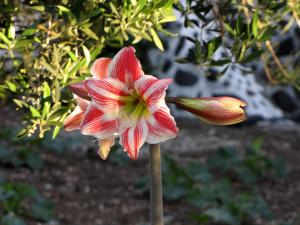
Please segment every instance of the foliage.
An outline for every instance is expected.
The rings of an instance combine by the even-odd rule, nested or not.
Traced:
[[[0,223],[4,225],[26,225],[26,222],[22,219],[27,218],[36,221],[47,222],[53,219],[53,204],[41,196],[35,188],[29,185],[22,183],[13,183],[9,182],[1,181],[0,186]]]
[[[213,155],[208,159],[209,166],[213,169],[222,171],[222,173],[226,174],[232,177],[232,179],[237,179],[241,182],[251,185],[256,183],[262,180],[271,179],[280,179],[286,177],[288,172],[284,161],[279,155],[274,159],[269,158],[261,152],[262,139],[258,138],[253,141],[251,145],[247,146],[245,154],[243,156],[239,155],[237,151],[231,148],[221,148]]]
[[[88,146],[86,146],[86,149],[82,148],[83,142],[84,144],[84,139],[80,138],[75,134],[71,136],[64,137],[60,136],[53,141],[50,134],[45,135],[44,140],[37,137],[29,137],[21,139],[15,138],[17,133],[14,129],[7,127],[3,127],[0,133],[0,166],[13,167],[26,167],[32,170],[41,170],[44,164],[44,161],[40,151],[45,151],[52,152],[56,154],[64,154],[66,149],[80,149],[84,151],[87,150]],[[122,162],[121,157],[119,160],[117,155],[116,157],[112,157],[112,161]],[[90,139],[87,136],[86,139]]]
[[[18,108],[25,112],[24,120],[26,124],[25,128],[19,133],[18,137],[30,136],[38,130],[39,136],[43,137],[45,132],[53,128],[53,139],[58,133],[64,119],[73,105],[72,97],[69,91],[65,88],[69,83],[84,79],[86,76],[90,76],[88,67],[94,59],[110,48],[137,43],[142,40],[153,41],[162,51],[163,47],[157,32],[159,31],[168,34],[163,28],[164,23],[173,21],[175,18],[172,13],[172,5],[175,0],[132,1],[128,0],[124,1],[115,0],[111,1],[99,0],[82,1],[58,0],[51,4],[47,1],[42,0],[26,1],[17,0],[13,1],[4,0],[0,4],[0,63],[1,67],[0,74],[0,96],[5,97],[4,91],[8,90],[13,93],[14,101]]]
[[[210,37],[201,34],[200,38],[184,37],[193,43],[187,58],[178,59],[178,61],[183,63],[192,62],[206,68],[217,66],[223,66],[221,74],[225,73],[231,64],[236,63],[245,64],[251,62],[260,57],[264,64],[265,74],[271,83],[293,84],[296,88],[300,89],[298,72],[299,70],[299,64],[297,58],[288,60],[286,65],[280,60],[272,43],[275,35],[281,35],[296,26],[300,27],[300,2],[295,0],[267,0],[269,1],[261,0],[257,1],[249,0],[242,0],[238,1],[234,0],[219,1],[199,0],[201,1],[189,0],[182,4],[178,4],[177,8],[182,14],[184,18],[184,25],[187,27],[195,27],[200,29],[205,33],[211,33]],[[195,15],[200,20],[200,24],[192,15]],[[222,50],[223,54],[216,54],[221,52]],[[294,55],[289,57],[296,57]]]
[[[108,156],[108,161],[113,164],[115,164],[119,166],[125,166],[133,162],[131,162],[129,157],[123,152],[121,146],[117,144],[113,146],[112,146],[109,157]]]
[[[81,80],[90,75],[89,66],[94,59],[103,55],[110,56],[109,52],[116,48],[146,40],[154,43],[159,49],[163,50],[163,45],[159,37],[158,32],[170,36],[174,35],[164,29],[163,25],[176,19],[173,13],[173,8],[179,10],[184,18],[184,26],[195,27],[211,34],[210,39],[205,36],[199,38],[189,37],[184,37],[193,43],[187,58],[178,59],[178,61],[198,64],[205,68],[222,66],[221,74],[225,73],[232,63],[239,63],[243,64],[252,62],[260,57],[264,63],[265,73],[271,82],[276,83],[292,84],[299,88],[299,60],[295,60],[295,65],[284,65],[276,54],[276,48],[272,43],[273,36],[287,31],[296,24],[300,27],[300,2],[293,0],[286,1],[282,0],[261,1],[243,0],[210,1],[206,0],[197,1],[193,0],[182,1],[174,0],[128,0],[124,1],[90,0],[86,1],[78,0],[58,0],[51,3],[44,0],[25,1],[17,0],[12,1],[4,0],[0,4],[0,98],[6,99],[8,90],[12,95],[13,101],[24,114],[25,128],[19,133],[18,137],[29,136],[37,132],[42,138],[46,131],[53,129],[53,139],[59,133],[63,120],[74,106],[71,94],[65,87],[69,84]],[[217,53],[223,50],[224,54],[219,57]],[[192,15],[196,16],[201,22],[196,21]]]
[[[20,140],[14,139],[15,135],[12,131],[4,127],[0,132],[1,145],[0,146],[0,163],[10,166],[17,167],[21,167],[25,166],[34,170],[38,170],[42,168],[43,164],[43,160],[41,156],[38,151],[38,147],[41,146],[41,141],[36,138],[32,138],[24,139]]]
[[[184,166],[180,166],[175,160],[168,156],[164,156],[163,161],[163,184],[164,198],[169,201],[183,200],[199,209],[199,214],[190,215],[191,218],[199,222],[199,224],[206,224],[211,221],[233,225],[244,224],[258,218],[272,219],[272,213],[267,203],[261,195],[257,185],[260,181],[269,179],[275,182],[285,176],[287,171],[284,159],[272,159],[261,152],[261,139],[255,139],[243,154],[232,148],[220,148],[215,153],[208,157],[206,164],[193,161]],[[147,192],[149,187],[147,178],[143,178],[137,183],[137,187]]]

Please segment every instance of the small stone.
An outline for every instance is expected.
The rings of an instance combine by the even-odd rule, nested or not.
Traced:
[[[100,219],[96,219],[95,224],[98,225],[102,225],[103,223],[104,222]]]
[[[44,186],[45,190],[50,191],[48,190],[52,190],[53,187],[52,184],[48,183],[47,182]]]
[[[85,186],[84,188],[84,192],[85,194],[89,194],[91,190],[92,189],[88,186]]]

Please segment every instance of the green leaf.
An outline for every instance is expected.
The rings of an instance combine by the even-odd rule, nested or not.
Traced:
[[[39,111],[35,108],[33,106],[29,106],[29,107],[32,117],[39,118],[41,117],[41,115]]]
[[[42,118],[44,118],[44,119],[48,117],[46,116],[50,113],[49,112],[51,105],[49,101],[49,99],[46,99],[44,102],[42,112]]]
[[[225,28],[231,35],[235,35],[235,31],[233,30],[229,24],[225,23],[224,24]]]
[[[142,37],[138,35],[139,36],[135,36],[134,41],[133,39],[132,44],[135,44],[141,41],[142,39]]]
[[[176,16],[174,15],[169,15],[163,18],[164,19],[159,20],[159,23],[166,23],[176,21]]]
[[[44,12],[45,10],[45,6],[41,5],[36,5],[38,6],[31,6],[30,8],[32,9],[40,12]]]
[[[54,120],[61,117],[69,111],[69,107],[61,107],[61,105],[57,105],[59,106],[56,108],[53,107],[50,115],[49,120]]]
[[[57,121],[52,121],[54,120],[50,121],[47,121],[46,124],[48,126],[57,126],[61,127],[63,124],[64,123]]]
[[[25,137],[28,133],[30,127],[26,127],[26,128],[21,129],[16,136],[17,136],[18,139]]]
[[[25,39],[16,39],[16,42],[14,46],[14,50],[18,51],[22,53],[24,51],[26,51],[32,47],[32,45],[33,41],[28,39],[29,40]]]
[[[71,18],[75,18],[74,14],[67,8],[64,6],[60,5],[56,6],[58,7],[59,11],[66,14]]]
[[[26,108],[27,104],[27,103],[21,100],[17,99],[13,99],[13,100],[18,107],[23,108],[24,105]]]
[[[211,66],[221,66],[231,63],[231,60],[229,59],[222,59],[218,60],[213,60],[208,64]]]
[[[88,18],[95,17],[103,13],[104,11],[105,13],[105,9],[101,8],[97,8],[89,12],[88,13],[85,18]]]
[[[8,31],[8,38],[13,39],[15,39],[15,28],[13,24],[10,24]]]
[[[214,38],[207,43],[207,57],[208,59],[212,58],[213,55],[220,46],[222,43],[222,37],[218,37]]]
[[[53,141],[57,136],[58,135],[61,128],[60,126],[56,126],[53,131],[52,137]]]
[[[95,40],[96,40],[100,39],[98,37],[90,28],[86,27],[81,27],[80,30],[81,30],[89,37]]]
[[[45,99],[49,97],[50,97],[51,93],[51,91],[47,82],[44,82],[43,93],[43,98]]]
[[[69,49],[71,48],[64,48],[64,49],[70,57],[72,61],[76,61],[77,60],[77,56]]]
[[[162,51],[164,51],[164,48],[162,43],[159,37],[156,32],[152,27],[150,30],[150,33],[156,46]]]
[[[8,39],[4,33],[0,32],[0,39],[2,39],[6,44],[10,44],[11,43],[9,39]]]
[[[56,104],[57,103],[60,101],[60,94],[61,94],[59,81],[56,79],[55,79],[54,84],[54,88],[55,86],[53,93],[53,95],[52,98],[53,96],[53,100]]]
[[[25,29],[21,35],[24,36],[29,36],[33,35],[38,32],[38,29],[32,28],[28,28],[26,29]]]
[[[169,2],[169,1],[164,0],[160,0],[158,1],[153,1],[155,2],[154,9],[157,9],[162,8],[166,6],[168,6]]]
[[[131,19],[133,19],[143,10],[147,3],[147,0],[140,0],[138,1],[138,5],[139,6],[135,7],[135,10],[131,17]]]
[[[46,62],[44,58],[43,57],[41,61],[40,59],[40,62],[45,68],[47,70],[54,75],[57,76],[57,71],[51,66]]]
[[[91,60],[90,52],[89,52],[88,48],[84,45],[82,45],[82,47],[86,60],[86,66],[88,66]]]
[[[273,36],[277,29],[278,28],[274,26],[270,27],[272,26],[269,27],[263,32],[262,33],[258,38],[258,40],[262,41],[266,41],[270,39],[271,39],[272,35]]]
[[[109,4],[111,9],[113,13],[119,16],[118,10],[117,10],[115,6],[111,1]]]
[[[13,83],[7,80],[6,79],[5,83],[10,91],[15,92],[17,91],[17,87],[16,84]]]
[[[1,44],[0,42],[0,48],[4,49],[8,49],[8,46],[4,44]]]
[[[258,34],[258,22],[259,18],[258,14],[258,10],[256,10],[253,16],[252,21],[252,33],[255,38],[257,38]]]
[[[236,21],[236,30],[237,34],[241,34],[243,23],[242,19],[243,21],[243,19],[241,14],[240,13]]]

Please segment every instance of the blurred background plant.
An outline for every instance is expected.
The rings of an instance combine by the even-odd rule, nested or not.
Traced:
[[[48,200],[41,196],[35,187],[23,183],[9,182],[1,179],[0,186],[0,201],[1,199],[0,208],[0,221],[2,225],[26,225],[24,218],[30,218],[35,221],[48,222],[54,219],[53,204]]]
[[[285,160],[279,156],[273,159],[263,153],[261,148],[262,142],[262,138],[255,138],[248,146],[243,154],[234,148],[222,147],[205,159],[205,163],[193,160],[184,165],[178,161],[169,156],[165,155],[163,159],[163,185],[164,197],[166,201],[176,202],[182,200],[196,207],[199,212],[195,213],[190,213],[189,217],[201,224],[207,224],[216,223],[232,225],[253,224],[255,220],[263,218],[268,221],[274,219],[272,211],[260,193],[259,182],[268,180],[277,182],[286,177],[288,172]],[[136,187],[140,189],[145,193],[149,193],[149,186],[147,177],[142,177],[136,183]]]
[[[159,49],[163,50],[163,45],[157,32],[170,36],[175,35],[162,28],[165,23],[175,21],[173,13],[173,6],[182,12],[185,19],[184,26],[196,26],[213,34],[209,40],[205,37],[201,38],[185,37],[194,44],[188,58],[176,60],[182,62],[193,62],[203,67],[224,66],[223,73],[227,70],[229,64],[233,62],[249,63],[261,56],[264,63],[266,74],[272,83],[291,83],[298,87],[299,81],[297,73],[299,66],[293,66],[293,71],[289,71],[290,66],[284,65],[277,57],[271,41],[276,34],[287,31],[294,23],[299,25],[300,3],[294,0],[284,1],[275,0],[269,1],[255,1],[249,0],[237,1],[186,1],[185,6],[174,0],[164,1],[159,0],[153,1],[107,1],[95,0],[83,1],[79,0],[75,1],[61,0],[51,4],[46,1],[2,1],[0,17],[1,78],[0,94],[2,98],[6,98],[6,90],[10,91],[16,105],[25,112],[25,127],[18,136],[31,135],[37,131],[42,138],[45,132],[54,127],[53,138],[57,135],[61,127],[61,123],[72,107],[72,95],[64,89],[69,83],[84,79],[89,73],[89,65],[95,58],[113,48],[119,48],[125,45],[138,43],[142,40],[152,41]],[[225,55],[220,58],[215,58],[216,53],[221,47],[225,48]],[[188,17],[193,13],[199,17],[201,24]]]
[[[125,45],[137,43],[142,40],[152,41],[159,49],[164,50],[157,32],[169,33],[163,29],[163,24],[175,20],[172,9],[173,0],[165,1],[160,0],[152,1],[107,1],[95,0],[83,1],[79,0],[75,1],[62,0],[51,3],[47,1],[17,1],[1,1],[0,6],[0,26],[1,70],[0,75],[1,83],[1,97],[5,98],[7,89],[13,94],[8,97],[13,98],[14,104],[25,113],[24,121],[26,126],[18,135],[18,137],[29,136],[37,132],[42,139],[46,131],[54,127],[53,138],[58,134],[62,122],[73,105],[72,95],[65,88],[69,83],[84,79],[89,73],[89,66],[92,61],[107,49],[112,47],[119,48]]]
[[[189,27],[197,27],[203,31],[203,36],[199,38],[189,37],[184,37],[194,44],[190,49],[190,53],[187,58],[176,59],[178,62],[187,63],[192,62],[202,67],[207,68],[218,66],[224,66],[220,75],[224,74],[232,63],[236,63],[245,64],[250,63],[260,58],[264,64],[265,73],[269,81],[273,84],[293,84],[299,91],[300,87],[300,82],[298,74],[300,66],[298,62],[299,54],[291,56],[289,60],[282,62],[277,55],[276,51],[278,46],[273,46],[272,42],[276,37],[289,31],[292,27],[296,26],[300,27],[300,2],[296,0],[272,0],[268,1],[260,0],[242,0],[238,1],[232,0],[221,1],[209,0],[193,1],[195,0],[189,0],[182,4],[175,5],[182,14],[185,19],[184,26]],[[190,17],[190,14],[196,15],[201,23]],[[223,48],[223,54],[215,54]]]
[[[265,73],[272,83],[285,84],[289,83],[299,88],[299,60],[287,61],[285,65],[276,55],[276,50],[272,43],[272,39],[277,35],[287,31],[295,24],[299,26],[300,5],[299,1],[293,0],[286,1],[282,0],[261,1],[245,0],[237,1],[229,0],[225,1],[205,0],[198,1],[188,0],[183,4],[176,0],[107,1],[103,0],[76,1],[60,0],[52,3],[40,0],[28,1],[15,0],[11,1],[4,0],[0,4],[0,63],[1,67],[0,76],[0,96],[3,100],[12,98],[18,109],[24,112],[24,129],[19,133],[19,137],[38,133],[40,137],[53,128],[53,138],[58,134],[63,120],[74,106],[71,94],[65,87],[70,83],[83,79],[89,75],[89,66],[95,58],[104,55],[110,56],[114,49],[131,44],[136,44],[143,40],[152,42],[161,50],[165,49],[158,33],[171,37],[175,35],[164,28],[164,24],[177,20],[173,13],[173,8],[179,10],[185,19],[184,23],[186,27],[197,27],[203,31],[203,36],[199,38],[184,37],[193,43],[187,58],[176,59],[180,62],[194,63],[203,67],[223,66],[220,75],[224,74],[230,65],[235,62],[244,64],[252,62],[260,57],[264,63]],[[200,19],[201,23],[189,17],[192,13]],[[225,53],[221,56],[217,53],[222,47]],[[293,55],[296,59],[300,55]],[[209,38],[205,33],[211,34]]]

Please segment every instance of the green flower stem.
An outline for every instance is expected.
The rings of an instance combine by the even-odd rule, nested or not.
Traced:
[[[163,209],[162,188],[161,167],[161,161],[160,144],[150,144],[149,148],[150,162],[150,187],[151,209],[151,225],[163,225]]]

